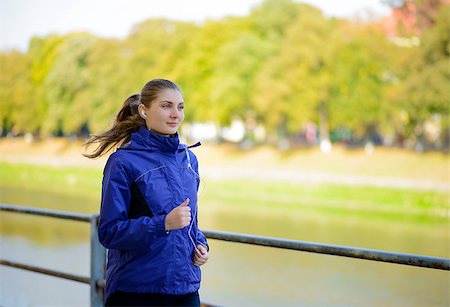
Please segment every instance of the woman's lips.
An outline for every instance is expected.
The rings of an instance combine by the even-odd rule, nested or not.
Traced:
[[[167,124],[172,127],[176,127],[177,125],[177,123],[169,122]]]

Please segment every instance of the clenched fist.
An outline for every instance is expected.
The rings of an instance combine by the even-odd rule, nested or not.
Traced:
[[[198,244],[194,251],[193,257],[193,261],[195,266],[201,266],[207,262],[209,257],[207,249],[201,244]]]
[[[167,215],[165,219],[165,228],[167,231],[170,230],[180,229],[189,225],[191,221],[191,209],[188,205],[190,201],[188,197],[182,204],[175,208],[168,214]]]

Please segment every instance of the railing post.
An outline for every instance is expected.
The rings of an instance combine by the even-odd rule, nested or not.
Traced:
[[[91,273],[90,280],[91,292],[90,299],[91,303],[91,307],[104,307],[104,289],[98,286],[98,282],[105,280],[105,271],[106,251],[104,247],[99,242],[97,233],[98,229],[98,214],[94,214],[91,218]]]

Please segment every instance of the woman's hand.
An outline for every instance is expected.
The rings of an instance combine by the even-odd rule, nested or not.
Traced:
[[[188,205],[190,201],[188,197],[182,204],[175,208],[168,214],[167,215],[165,219],[165,227],[166,231],[178,229],[183,228],[189,225],[191,221],[191,209]]]
[[[199,266],[203,265],[204,264],[208,261],[208,252],[206,248],[202,245],[200,244],[199,243],[194,251],[193,259],[194,265]]]

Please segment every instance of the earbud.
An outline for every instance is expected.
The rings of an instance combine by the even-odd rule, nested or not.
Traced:
[[[141,112],[141,114],[143,118],[147,118],[147,116],[145,112]]]

